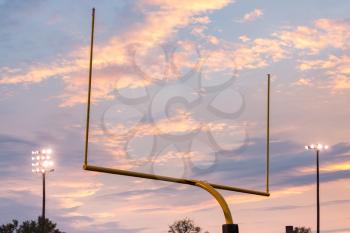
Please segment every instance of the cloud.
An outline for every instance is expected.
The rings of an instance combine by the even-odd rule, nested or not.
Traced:
[[[149,48],[164,41],[175,33],[179,29],[193,22],[208,22],[207,18],[196,19],[195,16],[213,11],[224,7],[231,2],[227,0],[209,1],[210,0],[190,3],[183,1],[145,1],[138,2],[138,8],[144,15],[144,22],[140,24],[131,25],[129,30],[117,38],[112,38],[102,45],[96,44],[94,58],[95,80],[98,80],[99,89],[95,93],[95,98],[104,97],[111,90],[110,78],[102,74],[98,74],[98,71],[113,66],[131,66],[129,55],[129,45],[136,44],[142,44],[144,48]],[[70,106],[84,101],[80,97],[85,93],[88,64],[89,47],[79,48],[62,58],[58,59],[52,63],[34,64],[24,69],[15,72],[11,72],[9,67],[6,72],[1,75],[0,84],[35,83],[40,82],[48,78],[57,77],[62,77],[66,85],[67,90],[63,97],[72,99],[68,99],[64,106]],[[117,77],[119,73],[119,79],[126,80],[123,87],[127,87],[131,84],[135,84],[135,79],[131,76],[123,74],[119,70],[113,69]],[[141,81],[140,85],[143,85]]]
[[[90,181],[84,180],[86,181],[80,180],[73,180],[68,182],[66,181],[62,182],[57,180],[52,182],[53,187],[54,185],[55,194],[52,195],[52,197],[60,208],[67,208],[65,209],[71,208],[78,207],[84,204],[84,200],[93,195],[97,193],[102,187],[102,183],[95,183]]]
[[[243,42],[246,42],[250,40],[250,39],[247,35],[243,35],[238,38]]]
[[[29,191],[8,191],[7,187],[2,185],[3,188],[6,189],[7,195],[6,197],[0,197],[0,204],[1,224],[9,222],[13,219],[17,219],[20,221],[31,220],[35,219],[40,215],[41,203],[41,192],[33,193]],[[50,194],[50,190],[46,190],[50,200],[47,206],[47,211],[49,214],[49,218],[55,222],[58,222],[58,228],[62,230],[70,229],[69,224],[76,221],[90,221],[94,220],[86,216],[65,217],[71,212],[75,209],[69,209],[53,207],[56,201]],[[28,184],[21,184],[20,182],[16,182],[17,187],[18,185],[28,186]],[[36,190],[41,190],[38,186]],[[73,230],[68,232],[74,232]]]
[[[295,82],[292,84],[299,86],[308,86],[312,85],[312,81],[309,79],[303,78],[298,79],[296,82]]]
[[[95,45],[93,81],[93,101],[115,98],[111,94],[117,85],[119,89],[128,88],[133,89],[143,87],[150,84],[155,79],[145,79],[145,74],[136,69],[133,57],[137,50],[139,54],[146,53],[173,37],[180,29],[193,23],[208,24],[208,19],[203,15],[225,7],[230,1],[202,1],[198,3],[190,3],[166,1],[142,1],[137,4],[144,17],[144,22],[131,25],[127,31],[117,37],[112,37],[104,43]],[[349,23],[345,21],[338,21],[327,19],[320,19],[315,21],[313,27],[300,26],[289,30],[282,30],[274,33],[269,37],[252,39],[248,40],[246,36],[240,37],[244,44],[234,44],[222,41],[212,35],[206,36],[202,30],[199,34],[213,45],[224,44],[224,48],[204,49],[203,53],[208,59],[207,65],[209,69],[228,68],[232,70],[255,69],[264,67],[270,64],[290,57],[294,49],[298,49],[314,55],[327,47],[345,49],[349,47],[350,36]],[[0,84],[37,83],[49,78],[58,77],[62,78],[65,84],[65,92],[58,97],[63,99],[61,106],[72,106],[86,101],[87,76],[89,47],[82,47],[50,63],[41,63],[24,66],[21,70],[8,67],[2,67]],[[145,57],[143,66],[151,73],[162,77],[164,73],[159,60],[164,55],[158,54]],[[338,89],[348,88],[349,84],[345,76],[338,76],[333,86]],[[186,59],[180,59],[179,67],[188,63]],[[149,63],[149,58],[155,59],[153,63]],[[304,62],[303,70],[308,63]]]
[[[310,204],[308,205],[284,205],[269,207],[265,208],[261,208],[249,209],[250,210],[254,210],[271,211],[275,211],[288,210],[301,209],[305,208],[314,207],[314,204]],[[324,201],[320,203],[322,207],[323,206],[332,206],[341,205],[345,205],[350,203],[350,200],[334,200],[330,201]]]
[[[52,208],[56,201],[50,195],[47,207],[47,211],[49,219],[58,224],[58,228],[66,232],[78,233],[97,232],[95,231],[110,233],[108,232],[138,233],[146,228],[127,228],[123,227],[117,222],[101,221],[102,218],[95,218],[74,212],[77,209],[59,208]],[[12,219],[16,219],[20,221],[31,220],[36,219],[40,214],[40,197],[42,196],[24,192],[15,194],[18,195],[18,199],[13,197],[6,198],[0,197],[0,207],[1,220],[0,224],[9,223]]]
[[[263,16],[264,14],[263,10],[259,9],[254,9],[254,10],[245,14],[242,18],[238,21],[244,23],[246,22],[250,22],[255,20]]]
[[[122,215],[129,216],[133,214],[145,212],[155,214],[181,215],[196,212],[203,212],[217,208],[217,203],[212,201],[208,195],[199,195],[204,191],[183,185],[159,184],[145,183],[141,182],[137,185],[130,185],[129,179],[126,187],[121,189],[122,181],[117,187],[113,187],[114,181],[110,181],[112,185],[105,185],[103,193],[101,183],[91,177],[85,177],[83,181],[80,174],[74,174],[70,172],[70,176],[79,178],[79,180],[67,182],[63,177],[50,178],[51,191],[50,198],[50,207],[55,206],[53,219],[60,222],[59,227],[62,224],[64,230],[68,229],[71,232],[88,232],[89,229],[110,232],[113,228],[118,229],[122,232],[142,232],[143,228],[130,228],[122,227],[117,222],[114,226],[107,224],[114,219],[122,219]],[[271,178],[273,191],[272,200],[288,196],[293,196],[304,193],[314,181],[314,175],[303,174],[294,171],[303,166],[314,166],[313,156],[305,156],[305,152],[298,152],[302,146],[296,143],[285,141],[274,141],[272,148],[271,166],[272,170]],[[247,179],[254,187],[262,185],[250,178],[255,177],[260,177],[264,170],[257,167],[262,165],[258,160],[264,147],[265,139],[254,139],[250,145],[252,150],[241,151],[251,156],[248,162],[252,166],[245,166],[243,162],[223,159],[214,174],[218,174],[221,181],[234,179],[240,181],[242,185],[247,184]],[[333,146],[329,156],[324,157],[323,164],[329,164],[346,160],[348,156],[350,145],[344,143]],[[234,193],[226,196],[228,202],[232,204],[256,203],[266,200],[266,198]],[[29,201],[23,197],[32,195],[35,200],[39,200],[40,196],[39,182],[37,187],[30,188],[36,191],[30,195],[24,190],[18,190],[9,194],[6,184],[2,190],[14,200],[22,200],[21,204]],[[349,177],[349,173],[344,173],[331,172],[332,175],[322,174],[322,182],[338,180]],[[345,199],[329,201],[323,204],[330,205],[341,205],[349,202]],[[175,197],[179,195],[187,196],[186,200],[179,200]],[[28,202],[40,205],[40,201],[32,201]],[[17,186],[25,187],[27,185],[17,183]],[[26,209],[25,205],[19,204],[20,208]],[[284,209],[293,209],[292,205]],[[156,201],[151,197],[158,196]],[[72,199],[65,203],[66,198]],[[107,207],[102,208],[106,203]],[[93,205],[98,202],[98,206]],[[110,203],[114,203],[112,208]],[[92,207],[94,211],[90,212]],[[127,190],[122,192],[119,190]],[[32,208],[40,208],[36,206]]]
[[[0,134],[0,144],[10,143],[17,144],[22,144],[30,146],[32,146],[37,145],[34,142],[30,141],[20,138],[9,135]]]
[[[337,162],[325,165],[326,166],[321,166],[320,171],[321,172],[327,173],[331,172],[344,171],[349,171],[350,169],[350,159],[349,161]],[[314,173],[314,170],[316,169],[310,168],[303,168],[299,170],[301,171],[299,172],[306,173]]]
[[[349,29],[350,25],[348,21],[340,21],[328,19],[319,19],[314,22],[312,26],[302,26],[292,27],[278,31],[265,38],[258,38],[252,39],[245,35],[238,38],[244,43],[232,44],[228,43],[223,51],[219,49],[208,51],[208,58],[212,58],[220,57],[231,58],[226,61],[218,60],[221,67],[229,67],[240,70],[249,69],[256,69],[265,67],[275,62],[290,58],[296,55],[295,51],[301,51],[308,55],[314,55],[328,48],[335,48],[343,51],[350,47],[350,36]],[[313,65],[305,61],[300,68],[307,69],[306,65]],[[344,84],[344,78],[339,78],[339,84]],[[216,68],[211,61],[209,62],[212,69]],[[305,84],[306,79],[299,81]],[[298,54],[297,56],[303,56]],[[315,63],[314,65],[319,65]]]
[[[267,66],[273,62],[279,61],[287,57],[288,52],[284,47],[282,42],[278,40],[271,38],[258,38],[247,42],[242,45],[238,45],[236,49],[233,52],[233,65],[230,65],[240,70],[247,69],[254,69],[261,68]]]
[[[299,26],[295,29],[289,30],[283,30],[279,32],[274,33],[273,35],[287,46],[297,49],[305,50],[309,54],[315,54],[319,53],[322,49],[329,48],[335,48],[343,50],[350,48],[350,25],[349,21],[343,21],[328,19],[319,19],[314,22],[313,27]]]
[[[21,196],[27,200],[27,203],[23,203],[19,202],[12,197],[6,198],[0,197],[0,208],[1,220],[0,224],[4,224],[9,222],[13,219],[24,220],[28,220],[28,218],[36,218],[39,214],[39,208],[31,203],[33,203],[33,199],[29,199],[28,196]],[[21,214],[19,214],[19,208]]]
[[[2,217],[1,221],[9,221],[12,219],[26,220],[31,219],[35,219],[40,213],[42,189],[40,176],[32,174],[30,167],[31,161],[30,151],[39,145],[31,141],[20,137],[1,134],[0,137],[0,161],[1,169],[0,174],[2,178],[0,182],[1,187],[0,192],[0,214]],[[59,223],[59,227],[65,229],[70,228],[70,221],[80,221],[88,219],[89,215],[81,212],[80,206],[83,206],[90,197],[100,190],[102,184],[96,178],[96,174],[88,173],[87,175],[81,168],[81,162],[79,158],[79,165],[75,166],[71,159],[72,151],[70,151],[70,155],[65,158],[70,163],[59,164],[57,160],[62,159],[54,153],[56,161],[56,171],[47,175],[47,194],[48,200],[47,210],[50,216],[55,222],[59,219],[66,218],[65,220]],[[67,181],[67,175],[70,177]]]
[[[314,184],[314,172],[306,173],[299,171],[305,168],[310,169],[314,169],[315,163],[313,156],[306,156],[306,152],[301,149],[295,149],[304,147],[294,142],[283,141],[271,143],[271,189],[275,198],[288,195],[301,194],[307,190]],[[217,166],[208,173],[199,172],[197,173],[192,173],[190,178],[199,177],[210,182],[219,183],[229,180],[237,180],[234,185],[242,188],[253,187],[259,189],[264,186],[264,181],[260,176],[265,173],[264,154],[260,152],[264,150],[264,146],[265,140],[254,139],[245,150],[235,151],[231,152],[229,157],[228,153],[219,157]],[[170,184],[168,186],[154,187],[150,189],[137,188],[117,194],[111,194],[97,197],[102,200],[112,201],[119,198],[136,200],[140,201],[156,195],[161,199],[167,200],[169,196],[177,192],[183,192],[187,197],[192,192],[190,187],[182,189],[182,186],[174,186]],[[346,144],[338,144],[333,146],[331,151],[323,158],[321,169],[330,166],[343,163],[348,164],[349,159],[350,145]],[[330,182],[350,178],[350,169],[335,169],[322,172],[321,176],[322,182]],[[255,198],[242,194],[234,194],[228,197],[229,202],[243,203],[263,200],[259,197]],[[156,212],[168,211],[166,210],[176,203],[169,202],[169,206],[162,206],[161,210],[158,206],[142,206],[147,209],[152,209]],[[340,204],[340,201],[326,202],[325,204],[330,205]],[[183,205],[192,205],[192,198],[188,203]],[[203,208],[209,208],[203,202]],[[244,159],[235,160],[236,156]],[[139,208],[138,204],[133,208]],[[183,210],[182,206],[179,211]]]
[[[335,91],[340,90],[346,90],[350,89],[350,56],[344,55],[340,56],[334,55],[329,55],[326,59],[310,60],[304,60],[300,61],[299,68],[302,71],[310,71],[319,70],[324,71],[326,76],[330,79],[328,86]]]
[[[0,134],[0,164],[2,168],[0,171],[0,175],[4,177],[12,176],[15,177],[20,177],[23,173],[17,171],[28,167],[27,162],[26,156],[33,148],[37,146],[36,142],[21,137],[9,135]]]
[[[166,10],[173,10],[175,9],[187,12],[186,14],[193,14],[189,12],[205,12],[213,10],[220,9],[224,7],[232,1],[226,0],[219,0],[213,1],[207,0],[195,2],[189,2],[185,0],[142,0],[141,2],[146,4],[149,5],[154,5]]]
[[[295,148],[303,148],[303,145],[294,142],[282,141],[280,142],[271,142],[271,170],[271,186],[279,189],[294,186],[301,187],[305,185],[309,185],[314,183],[314,172],[310,172],[315,166],[313,157],[305,156],[307,152]],[[239,178],[240,182],[235,183],[239,186],[245,187],[248,181],[250,187],[256,187],[264,185],[264,179],[258,179],[265,171],[264,150],[265,152],[264,140],[259,138],[251,138],[249,144],[244,150],[238,151],[233,151],[229,153],[232,157],[240,156],[245,160],[236,160],[228,159],[228,155],[220,157],[217,165],[213,171],[209,174],[195,174],[198,176],[204,177],[208,180],[219,179],[215,176],[224,177],[228,180]],[[324,169],[322,176],[323,183],[337,180],[350,178],[349,159],[349,155],[350,149],[348,144],[338,144],[333,146],[331,150],[326,154],[331,156],[328,156],[322,162],[321,169]],[[307,169],[308,172],[301,172],[302,169]]]
[[[210,18],[207,16],[200,16],[198,17],[193,17],[192,20],[193,23],[202,24],[207,24],[211,22]]]

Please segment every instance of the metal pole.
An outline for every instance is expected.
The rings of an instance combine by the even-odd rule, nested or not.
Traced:
[[[228,224],[232,224],[233,222],[232,216],[228,205],[227,203],[221,194],[216,190],[208,183],[203,181],[194,181],[196,186],[197,186],[209,192],[218,202],[222,208],[225,218],[226,223]]]
[[[272,75],[268,74],[267,79],[268,79],[267,92],[267,125],[266,144],[266,193],[269,193],[269,179],[270,161],[270,93],[271,87],[270,89],[271,81],[271,76]]]
[[[42,232],[45,233],[45,205],[46,200],[44,199],[46,199],[45,195],[46,197],[45,182],[45,173],[46,172],[42,173],[43,183],[43,193],[42,208]]]
[[[90,115],[90,110],[91,94],[92,76],[93,56],[93,52],[94,34],[95,14],[95,8],[93,8],[92,11],[92,22],[90,48],[90,52],[89,71],[89,76],[88,95],[87,115],[86,126],[85,151],[84,168],[86,167],[88,162],[87,159],[88,147],[89,135]]]
[[[316,157],[317,169],[317,233],[320,233],[320,200],[319,183],[319,150],[317,150],[316,155],[317,159]]]
[[[209,192],[217,201],[220,205],[223,211],[225,218],[226,224],[222,224],[222,232],[225,233],[239,233],[238,224],[233,224],[233,221],[231,213],[228,205],[223,196],[212,186],[208,183],[203,181],[198,181],[194,180],[196,186],[197,186]]]
[[[150,174],[132,171],[129,171],[118,169],[104,167],[89,165],[85,166],[84,165],[84,169],[89,171],[93,171],[106,173],[113,174],[128,176],[142,178],[156,180],[160,180],[164,181],[184,184],[191,185],[196,185],[194,181],[192,180],[180,178],[176,178],[165,176]],[[244,193],[257,195],[264,196],[270,196],[270,194],[265,192],[258,191],[229,186],[214,184],[210,183],[211,186],[217,189],[225,190],[230,191],[234,191]]]

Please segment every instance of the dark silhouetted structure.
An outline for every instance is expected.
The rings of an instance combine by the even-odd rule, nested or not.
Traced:
[[[286,233],[293,233],[294,229],[293,231],[293,226],[286,226]]]

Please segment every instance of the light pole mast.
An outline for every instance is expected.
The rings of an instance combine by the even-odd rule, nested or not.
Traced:
[[[45,233],[45,224],[46,216],[45,218],[46,202],[46,173],[54,171],[53,166],[53,162],[51,159],[52,150],[50,149],[42,149],[44,150],[36,151],[32,151],[32,172],[35,173],[41,173],[42,177],[42,188],[43,188],[42,192],[43,196],[42,203],[42,209],[41,224],[39,223],[40,224],[42,228],[42,233]]]
[[[316,181],[317,185],[316,190],[317,210],[317,233],[320,233],[320,189],[319,170],[319,155],[321,150],[325,150],[329,148],[329,146],[327,145],[318,144],[316,145],[312,144],[310,145],[305,147],[306,150],[315,150],[316,152]]]
[[[319,188],[320,190],[319,179],[319,151],[317,148],[316,152],[316,156],[317,172],[317,233],[320,233],[320,193]]]
[[[46,207],[45,209],[46,199],[46,191],[45,182],[46,184],[45,179],[45,173],[46,175],[45,171],[44,173],[42,173],[43,189],[43,193],[42,208],[42,218],[43,224],[45,221],[45,211]],[[44,227],[44,223],[43,225]],[[44,233],[44,230],[43,231]]]

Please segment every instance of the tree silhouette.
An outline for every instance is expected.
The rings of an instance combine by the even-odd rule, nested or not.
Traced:
[[[297,227],[292,231],[295,233],[311,233],[311,228],[301,227]]]
[[[18,225],[18,221],[14,220],[10,223],[1,225],[0,228],[0,233],[38,233],[42,232],[42,224],[43,222],[41,217],[38,217],[37,221],[33,220],[24,221],[21,225]],[[62,231],[61,231],[56,228],[57,224],[54,223],[48,219],[45,219],[44,227],[45,231],[45,233],[66,233]]]
[[[186,218],[176,221],[171,225],[169,227],[168,233],[201,233],[202,231],[201,227],[197,226],[196,227],[192,219],[187,218]],[[203,233],[209,233],[207,231]]]
[[[0,226],[0,233],[14,233],[18,226],[18,222],[17,220],[13,220],[12,223],[4,224]]]

